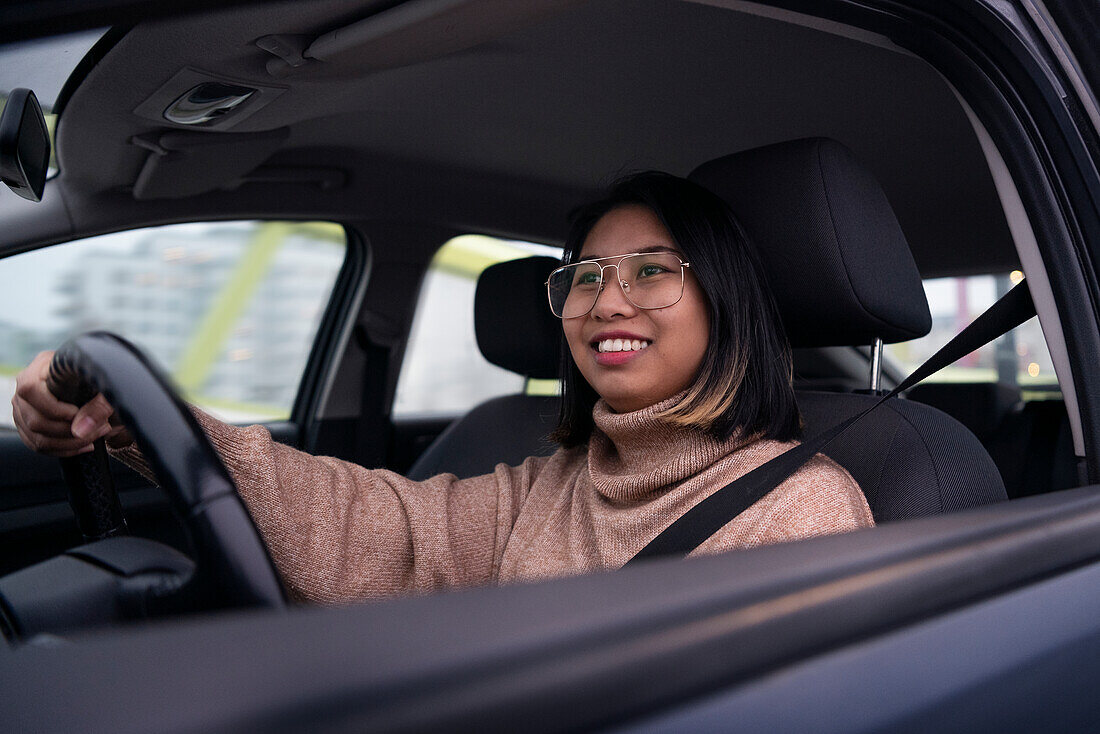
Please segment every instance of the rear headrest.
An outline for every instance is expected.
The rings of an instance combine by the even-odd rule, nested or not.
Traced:
[[[760,254],[793,347],[868,345],[877,337],[890,344],[923,336],[931,330],[931,317],[919,274],[901,229],[880,185],[845,146],[828,138],[812,138],[776,144],[719,158],[701,165],[688,177],[727,200]]]
[[[538,379],[554,379],[558,378],[559,352],[562,332],[560,320],[553,316],[548,305],[545,283],[551,271],[560,265],[560,261],[551,257],[539,256],[504,262],[488,267],[479,277],[475,297],[475,330],[479,349],[488,361],[507,370]]]
[[[1014,385],[987,382],[989,383],[924,383],[914,386],[906,394],[909,399],[934,407],[952,416],[983,441],[992,435],[1006,416],[1023,406],[1021,389]]]

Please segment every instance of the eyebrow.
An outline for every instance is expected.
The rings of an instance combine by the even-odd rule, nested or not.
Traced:
[[[683,254],[674,248],[662,245],[656,245],[642,248],[629,253],[624,253],[617,255],[598,257],[586,257],[579,254],[577,262],[595,261],[625,257],[634,254],[644,254],[658,252],[667,252],[679,255]]]

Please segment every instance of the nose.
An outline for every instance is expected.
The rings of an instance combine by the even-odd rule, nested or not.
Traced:
[[[637,314],[637,309],[625,295],[625,284],[619,276],[618,270],[613,266],[608,266],[605,270],[605,278],[603,286],[590,313],[595,318],[599,320],[609,320],[617,317],[622,318],[627,318]]]

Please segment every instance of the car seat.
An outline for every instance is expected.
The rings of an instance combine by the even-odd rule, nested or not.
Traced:
[[[550,313],[544,285],[551,271],[561,264],[553,257],[537,256],[496,264],[486,269],[479,278],[474,300],[475,332],[479,349],[489,362],[530,379],[558,379],[561,332],[560,322]],[[555,396],[536,396],[515,394],[490,399],[478,405],[443,431],[406,473],[409,478],[420,480],[446,471],[465,478],[491,472],[497,463],[520,464],[527,456],[552,454],[557,446],[547,438],[557,425],[560,400]]]
[[[793,347],[865,345],[879,338],[891,343],[925,335],[932,325],[919,273],[894,215],[879,185],[846,148],[828,139],[808,139],[774,145],[717,159],[699,167],[691,177],[728,201],[758,248]],[[877,522],[930,515],[1008,499],[998,470],[978,440],[960,423],[934,408],[913,401],[891,400],[833,442],[825,453],[851,472],[865,493]],[[507,417],[491,412],[498,423],[491,427],[479,413],[474,426],[467,424],[480,408],[459,421],[430,448],[431,462],[417,462],[417,477],[440,471],[455,471],[459,460],[469,475],[491,471],[497,461],[513,461],[547,449],[545,444],[531,444],[526,453],[515,443],[514,434],[533,412],[545,417],[552,409],[549,400],[514,395],[509,405],[518,412]],[[561,328],[542,299],[544,277],[530,271],[527,292],[517,285],[523,266],[517,261],[488,268],[483,278],[507,282],[511,305],[494,304],[493,332],[482,334],[483,316],[477,315],[478,342],[484,353],[488,344],[507,351],[522,343],[529,357],[543,359],[545,368],[557,364]],[[872,395],[796,390],[806,435],[813,435],[863,410],[877,398]],[[547,334],[547,341],[537,347],[526,343],[528,334]],[[461,435],[461,445],[446,445]],[[506,444],[511,457],[496,448]]]
[[[689,177],[725,199],[740,219],[750,240],[757,246],[793,347],[855,346],[903,341],[928,334],[931,320],[919,272],[886,195],[871,173],[841,143],[821,137],[780,143],[716,159],[699,166]],[[824,452],[851,472],[865,493],[877,522],[936,514],[1008,499],[999,471],[978,439],[955,419],[930,406],[907,400],[890,400],[828,446]],[[859,413],[877,399],[875,395],[795,390],[808,437]]]
[[[908,399],[931,405],[954,417],[970,429],[987,450],[998,467],[1010,498],[1049,492],[1078,485],[1070,424],[1064,401],[1054,398],[1024,401],[1020,386],[990,382],[970,382],[966,383],[931,383],[914,386],[907,394]]]

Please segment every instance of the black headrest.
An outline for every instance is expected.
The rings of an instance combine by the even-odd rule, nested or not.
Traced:
[[[919,274],[901,229],[880,185],[845,146],[828,138],[812,138],[776,144],[719,158],[699,166],[689,177],[725,199],[739,218],[752,242],[758,247],[793,347],[868,345],[877,337],[890,344],[923,336],[931,330],[931,317]]]
[[[539,379],[554,379],[558,377],[559,353],[562,332],[560,321],[551,313],[544,284],[552,270],[560,265],[560,261],[551,257],[539,256],[499,263],[486,269],[479,278],[475,296],[475,330],[479,349],[488,361],[513,372]]]

